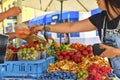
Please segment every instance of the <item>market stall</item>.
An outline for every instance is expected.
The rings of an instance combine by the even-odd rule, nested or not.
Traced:
[[[18,47],[12,45],[8,45],[7,47],[5,60],[4,64],[0,64],[0,79],[7,80],[16,80],[14,79],[21,80],[60,80],[58,79],[67,80],[111,80],[115,78],[110,76],[111,72],[112,74],[112,69],[110,65],[109,61],[103,58],[98,55],[93,55],[95,54],[93,51],[93,45],[88,45],[80,43],[81,42],[77,43],[77,42],[69,44],[66,45],[66,44],[59,45],[58,41],[57,41],[49,35],[49,41],[47,42],[44,37],[42,38],[38,35],[39,33],[33,36],[26,39],[23,39],[27,41],[27,44],[21,45]],[[60,12],[55,12],[55,13],[44,15],[30,20],[27,27],[29,27],[35,24],[42,25],[56,24],[60,23]],[[64,13],[63,11],[62,19],[63,21],[72,22],[78,21],[79,13],[76,11],[65,11]],[[44,45],[41,41],[45,42],[45,44]],[[92,14],[96,14],[94,12],[94,10]],[[71,35],[73,34],[72,32]],[[37,35],[37,39],[36,37]]]
[[[64,44],[60,46],[57,46],[54,40],[53,41],[50,47],[48,48],[41,46],[36,42],[34,43],[32,42],[27,45],[23,46],[20,46],[22,47],[18,49],[12,46],[8,46],[7,54],[6,56],[6,60],[4,64],[0,64],[0,74],[2,79],[16,79],[21,80],[19,79],[32,80],[41,80],[60,79],[67,80],[65,79],[70,79],[77,80],[75,79],[86,80],[106,80],[106,79],[110,80],[114,79],[108,75],[112,72],[112,68],[110,66],[109,62],[107,61],[103,58],[102,57],[93,55],[93,50],[92,45],[87,45],[79,43],[74,43],[67,45]]]

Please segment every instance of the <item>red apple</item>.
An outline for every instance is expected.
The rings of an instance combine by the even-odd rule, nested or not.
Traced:
[[[88,54],[89,53],[85,50],[83,50],[81,54],[84,56],[87,56]]]
[[[63,51],[60,53],[64,56],[67,55],[67,51]]]
[[[65,58],[63,59],[70,60],[70,56],[67,55],[63,57]]]
[[[56,54],[58,57],[61,53],[57,51]]]
[[[86,50],[90,51],[94,50],[92,48],[92,45],[88,45],[86,48]]]
[[[70,54],[68,55],[73,56],[74,55],[74,51],[72,51],[68,53]]]
[[[63,60],[63,56],[61,55],[59,55],[58,58],[59,60]]]
[[[83,46],[79,48],[79,51],[85,50],[86,48],[86,46]]]

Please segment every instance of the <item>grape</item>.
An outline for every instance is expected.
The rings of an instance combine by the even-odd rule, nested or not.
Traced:
[[[69,72],[59,71],[55,71],[53,72],[47,73],[41,76],[40,76],[38,80],[67,80],[65,79],[72,80],[76,80],[77,78],[75,74]]]

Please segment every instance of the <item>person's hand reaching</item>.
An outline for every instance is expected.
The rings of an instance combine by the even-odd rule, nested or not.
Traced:
[[[31,26],[29,30],[31,31],[31,34],[36,34],[38,32],[43,30],[43,27],[39,25],[35,25]]]
[[[27,38],[30,34],[30,33],[29,29],[23,28],[20,29],[15,32],[16,38]]]
[[[100,48],[105,49],[105,51],[99,56],[104,57],[112,58],[117,56],[118,54],[118,50],[120,53],[119,49],[109,46],[102,44],[100,44]]]

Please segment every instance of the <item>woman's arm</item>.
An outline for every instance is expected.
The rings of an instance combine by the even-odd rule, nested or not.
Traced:
[[[97,28],[91,23],[89,19],[87,19],[80,21],[71,23],[71,22],[57,24],[51,25],[49,25],[50,31],[50,32],[54,32],[57,33],[55,32],[64,33],[79,32],[82,32],[96,30]],[[43,26],[40,26],[36,25],[38,26],[35,25],[31,27],[30,30],[33,34],[34,33],[38,31],[42,31],[43,30]]]

